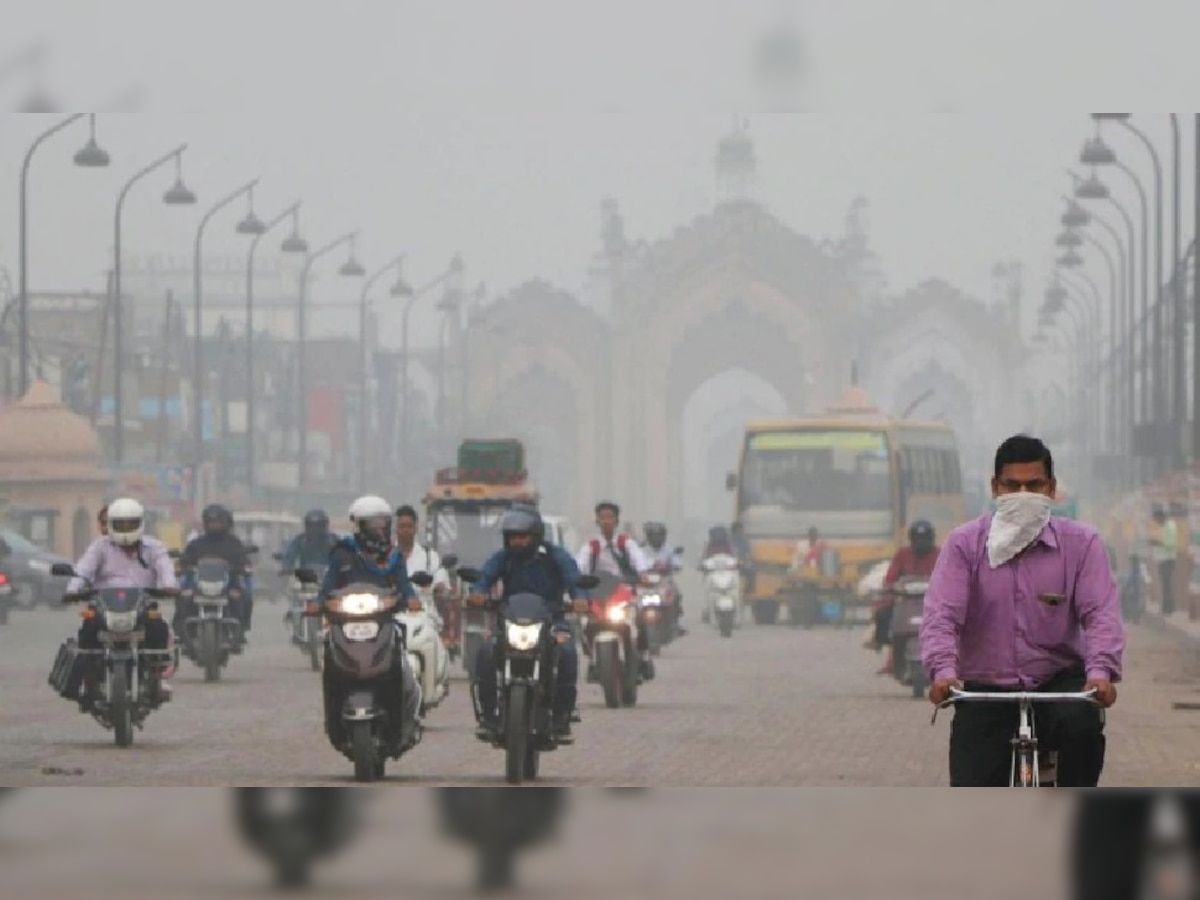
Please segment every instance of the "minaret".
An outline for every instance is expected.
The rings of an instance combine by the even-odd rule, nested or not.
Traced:
[[[741,117],[737,117],[732,131],[719,141],[715,161],[718,205],[750,201],[757,167],[754,146],[748,134],[749,121]]]

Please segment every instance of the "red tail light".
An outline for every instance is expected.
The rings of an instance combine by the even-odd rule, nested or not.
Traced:
[[[8,576],[0,571],[0,586],[6,585],[9,581]]]

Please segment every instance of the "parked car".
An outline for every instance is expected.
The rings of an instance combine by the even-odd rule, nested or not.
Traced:
[[[20,609],[31,609],[40,604],[58,608],[69,580],[51,575],[51,567],[57,563],[73,564],[73,561],[53,553],[31,542],[18,532],[0,528],[0,536],[12,552],[4,560],[4,569],[15,588],[13,605]]]

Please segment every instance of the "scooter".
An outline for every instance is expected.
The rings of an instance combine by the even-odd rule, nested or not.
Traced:
[[[739,565],[736,558],[728,554],[717,554],[708,558],[701,563],[701,570],[705,576],[706,601],[709,613],[709,620],[714,623],[720,635],[725,638],[731,637],[737,622],[737,613],[740,603]]]
[[[890,636],[891,640],[894,678],[902,684],[910,686],[913,698],[923,698],[927,687],[927,680],[921,660],[919,633],[923,618],[924,598],[930,583],[923,579],[906,579],[898,582],[889,590],[893,598],[893,609]]]
[[[397,613],[395,617],[404,627],[407,638],[406,650],[410,665],[422,689],[422,701],[420,713],[423,717],[428,710],[437,707],[448,695],[450,687],[449,674],[449,656],[439,631],[439,623],[429,609],[426,600],[410,601],[407,608]],[[454,555],[448,555],[441,566],[451,571],[458,561]],[[431,577],[429,573],[415,573],[411,574]]]

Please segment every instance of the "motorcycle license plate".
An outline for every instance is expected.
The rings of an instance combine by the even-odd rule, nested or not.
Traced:
[[[724,596],[717,599],[716,606],[719,611],[732,611],[735,605],[733,599],[727,596]]]
[[[343,625],[343,633],[348,640],[355,641],[365,641],[374,639],[379,633],[380,627],[378,623],[374,622],[350,622]]]

